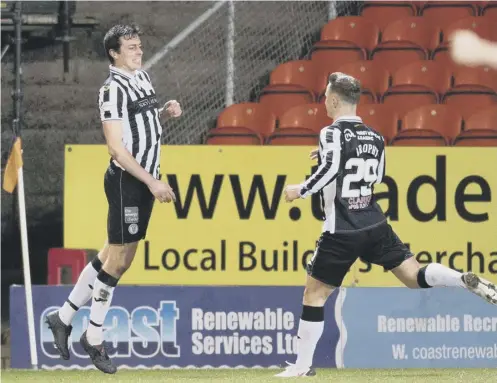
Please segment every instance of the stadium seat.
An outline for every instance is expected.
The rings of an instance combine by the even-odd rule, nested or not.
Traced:
[[[327,116],[326,108],[324,104],[306,104],[294,107],[287,111],[279,120],[279,129],[296,128],[306,128],[318,133],[325,127],[332,124],[333,120]]]
[[[417,15],[417,11],[416,7],[412,2],[392,1],[366,1],[362,6],[361,16],[375,23],[382,31],[390,23],[394,20]]]
[[[340,67],[338,71],[352,76],[360,81],[362,89],[371,91],[375,96],[377,98],[387,90],[389,86],[390,76],[389,72],[373,61],[368,60],[366,61],[359,61],[346,64]]]
[[[428,1],[420,8],[420,15],[434,25],[436,24],[443,29],[451,23],[463,18],[470,16],[477,16],[479,11],[476,6],[475,6],[469,2],[451,1]]]
[[[492,90],[483,88],[479,86],[460,86],[450,90],[444,95],[442,103],[451,106],[460,112],[466,120],[467,119],[478,111],[491,106],[497,107],[497,93]]]
[[[447,66],[445,67],[450,68],[456,66],[456,65],[450,56],[448,49],[446,46],[439,46],[433,51],[431,55],[431,59],[436,62],[440,65]]]
[[[401,118],[410,110],[426,105],[434,105],[439,103],[439,95],[433,90],[428,89],[423,86],[411,85],[398,85],[391,88],[384,93],[381,99],[381,103],[387,105],[396,110]]]
[[[497,3],[495,2],[487,2],[487,3],[483,8],[481,12],[481,15],[486,17],[490,17],[493,21],[496,21],[497,19]]]
[[[206,145],[262,145],[263,141],[262,136],[258,134],[247,128],[235,128],[226,127],[220,128],[211,129],[208,133],[206,140]]]
[[[316,73],[318,77],[318,88],[323,86],[322,78],[326,78],[326,82],[323,85],[326,86],[328,75],[331,73],[336,72],[339,67],[348,63],[363,60],[367,60],[368,55],[365,49],[359,48],[352,43],[336,41],[329,46],[320,45],[320,46],[312,48],[311,56],[311,60],[315,63]]]
[[[270,76],[269,85],[263,88],[260,94],[275,93],[288,93],[307,94],[313,97],[316,86],[316,78],[314,64],[311,60],[296,60],[294,61],[290,61],[279,65],[271,72]]]
[[[314,96],[311,96],[307,94],[287,93],[289,94],[273,93],[267,93],[265,94],[261,94],[259,98],[259,103],[269,109],[277,117],[275,118],[280,118],[285,112],[295,106],[304,104],[313,103],[315,100]]]
[[[279,129],[269,136],[267,143],[269,145],[280,145],[284,146],[291,145],[303,145],[314,146],[318,145],[319,139],[319,135],[315,132],[309,129],[301,128],[289,128],[285,129]]]
[[[439,95],[443,95],[451,86],[452,74],[450,69],[443,65],[439,65],[439,63],[431,60],[427,60],[425,61],[415,61],[400,68],[392,74],[392,87],[399,85],[415,85],[436,91]]]
[[[49,285],[76,284],[79,276],[85,267],[89,260],[87,258],[87,251],[82,249],[54,248],[50,248],[48,252],[48,278],[47,280]],[[70,269],[70,281],[64,280],[68,277],[64,275],[64,269]]]
[[[425,131],[420,132],[412,131],[400,132],[392,141],[391,144],[393,146],[420,146],[424,147],[443,146],[447,146],[447,143],[444,137],[439,134],[435,132],[429,132]]]
[[[385,41],[387,42],[382,42],[372,51],[372,60],[375,61],[378,66],[382,67],[391,73],[393,72],[402,66],[418,60],[427,60],[429,57],[428,51],[424,48],[412,43],[400,41]]]
[[[415,16],[411,16],[394,21],[386,26],[382,34],[382,42],[387,41],[403,41],[412,43],[431,51],[439,45],[441,36],[441,30],[437,25],[433,25],[423,18]]]
[[[477,130],[492,131],[497,133],[497,107],[492,107],[481,110],[474,114],[468,117],[465,121],[464,130],[468,131],[473,130]]]
[[[473,68],[464,66],[459,66],[454,69],[453,77],[454,75],[454,82],[453,87],[454,89],[465,88],[470,91],[469,87],[473,87],[475,91],[479,89],[484,90],[492,90],[497,92],[497,70],[487,67],[483,67],[481,66]]]
[[[363,122],[380,133],[385,137],[387,143],[389,143],[396,134],[398,130],[399,116],[398,112],[393,108],[388,105],[380,104],[371,104],[369,105],[359,105],[357,108],[357,115],[362,118]]]
[[[462,126],[462,116],[457,110],[446,105],[427,105],[412,110],[405,114],[402,120],[400,136],[410,135],[423,134],[433,135],[440,135],[447,139],[447,143],[451,143],[456,136],[461,132]]]
[[[456,138],[454,142],[454,146],[458,146],[487,147],[497,147],[497,134],[495,133],[484,130],[472,130],[468,131],[465,131],[460,134]]]
[[[492,29],[492,25],[489,18],[478,16],[469,16],[451,23],[443,29],[443,34],[442,45],[447,45],[449,41],[449,38],[453,32],[460,29],[471,30],[480,36],[486,39],[491,39],[492,35],[491,31]],[[494,26],[495,29],[495,23]]]
[[[256,103],[241,103],[239,104],[234,104],[226,108],[219,114],[216,127],[221,128],[229,127],[230,128],[236,127],[247,128],[266,137],[274,131],[276,127],[276,117],[268,107],[264,105]]]
[[[342,16],[328,22],[321,30],[320,41],[315,44],[314,48],[326,48],[333,45],[335,41],[345,41],[353,44],[360,48],[363,48],[370,52],[378,43],[379,35],[380,31],[377,25],[363,17],[357,16]]]

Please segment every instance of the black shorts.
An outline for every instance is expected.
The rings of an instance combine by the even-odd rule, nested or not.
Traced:
[[[108,243],[119,245],[135,242],[145,238],[155,198],[146,185],[127,172],[118,167],[112,162],[106,171],[104,179],[104,187],[109,207],[107,225],[108,239]]]
[[[386,222],[368,229],[347,233],[335,233],[323,232],[319,240],[313,257],[307,265],[307,273],[314,278],[328,285],[337,287],[341,286],[344,278],[351,267],[358,258],[366,262],[381,266],[386,270],[392,270],[413,255],[393,231],[391,226]]]

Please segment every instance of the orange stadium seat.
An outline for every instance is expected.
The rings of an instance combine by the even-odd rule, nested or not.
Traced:
[[[412,110],[403,117],[402,122],[400,135],[415,135],[419,133],[425,132],[437,134],[446,138],[448,143],[452,142],[455,137],[461,132],[463,119],[461,114],[457,110],[446,105],[427,105]],[[404,133],[408,131],[412,131],[409,133]]]
[[[396,109],[400,117],[402,117],[411,110],[426,105],[435,105],[439,103],[439,95],[433,90],[427,89],[423,86],[411,85],[398,85],[387,90],[382,97],[382,103]]]
[[[301,128],[288,128],[286,129],[279,129],[269,136],[267,143],[269,145],[303,145],[314,146],[318,145],[319,139],[319,135],[315,132],[309,129]]]
[[[475,91],[480,90],[492,90],[497,92],[497,70],[487,67],[483,67],[481,66],[473,68],[464,66],[459,66],[454,69],[454,82],[453,86],[455,89],[460,88],[465,88],[469,91],[473,90]]]
[[[481,15],[487,17],[491,17],[492,20],[497,20],[497,2],[493,1],[487,1],[485,5],[485,6],[482,7]]]
[[[326,87],[327,79],[328,75],[331,73],[336,72],[339,67],[345,64],[361,60],[367,60],[368,56],[365,49],[359,48],[353,44],[348,42],[343,42],[335,41],[332,46],[322,47],[324,46],[312,47],[311,59],[315,64],[316,72],[318,79],[318,88],[324,90],[323,85]],[[326,80],[323,84],[323,79],[326,79]]]
[[[381,67],[376,62],[369,60],[366,61],[359,61],[346,64],[337,69],[338,71],[352,76],[361,82],[361,88],[372,92],[377,98],[389,88],[390,75],[388,71]]]
[[[454,142],[454,146],[463,146],[486,147],[497,147],[497,134],[495,133],[483,130],[471,130],[462,132],[459,136],[457,136]]]
[[[451,106],[459,111],[463,115],[466,120],[468,118],[473,114],[482,109],[489,107],[497,107],[497,92],[487,86],[475,85],[459,84],[455,82],[454,87],[448,90],[444,95],[442,103]]]
[[[304,104],[313,103],[315,100],[314,96],[311,96],[307,94],[287,93],[289,94],[273,93],[268,93],[260,95],[259,99],[259,103],[269,109],[277,117],[275,118],[280,118],[285,112],[295,106]]]
[[[460,19],[470,16],[477,16],[479,11],[478,8],[469,2],[451,1],[427,1],[421,8],[420,15],[428,20],[434,25],[439,25],[442,29],[454,22]]]
[[[451,69],[432,60],[427,60],[425,61],[415,61],[400,68],[392,74],[392,87],[399,85],[416,85],[428,89],[432,89],[440,95],[444,94],[451,86],[452,76]]]
[[[456,66],[456,64],[451,58],[447,47],[445,46],[440,46],[433,51],[431,55],[431,59],[436,62],[440,65],[443,65],[447,67],[447,68]]]
[[[388,105],[382,104],[371,104],[369,105],[359,105],[357,109],[357,115],[362,118],[363,122],[380,133],[385,137],[387,143],[389,143],[396,134],[398,130],[399,116],[398,112],[393,108]]]
[[[419,146],[423,147],[442,146],[447,146],[447,143],[444,137],[437,133],[436,132],[424,131],[419,132],[415,131],[406,131],[400,133],[392,140],[391,145],[394,146]]]
[[[412,43],[400,41],[386,41],[380,43],[373,51],[372,56],[372,60],[376,62],[378,66],[382,67],[391,73],[393,72],[402,66],[418,60],[426,60],[429,58],[428,51],[424,48]]]
[[[428,21],[421,17],[416,16],[412,16],[393,21],[393,22],[387,25],[382,34],[382,41],[406,41],[420,46],[429,50],[432,50],[439,45],[441,36],[441,30],[438,26],[430,24]]]
[[[492,131],[497,133],[497,107],[491,107],[479,111],[476,113],[468,117],[465,121],[464,130],[468,131],[473,130],[477,130]]]
[[[333,46],[335,41],[346,41],[366,50],[370,51],[377,45],[379,37],[379,29],[377,25],[363,17],[357,16],[342,16],[328,22],[321,30],[320,41],[313,46],[318,49],[320,47],[325,49],[329,46]]]
[[[286,62],[279,65],[271,72],[270,76],[269,85],[265,87],[261,92],[261,94],[272,93],[298,93],[309,94],[311,97],[314,96],[314,90],[316,86],[316,78],[314,64],[311,60],[296,60]]]
[[[279,121],[279,129],[294,128],[306,128],[318,133],[325,127],[331,125],[333,121],[330,117],[327,116],[326,108],[324,104],[318,104],[315,103],[311,104],[306,104],[297,106],[292,108],[283,114]]]
[[[492,25],[489,18],[478,16],[468,16],[451,23],[444,28],[443,29],[443,36],[442,45],[447,45],[450,37],[453,32],[460,29],[471,30],[480,36],[486,39],[492,39]],[[495,26],[496,20],[493,25]]]
[[[216,127],[219,128],[233,127],[250,129],[256,133],[258,133],[265,137],[272,133],[276,127],[276,117],[267,106],[256,103],[242,103],[238,104],[234,104],[226,108],[219,114]]]
[[[366,1],[362,6],[361,15],[371,21],[378,25],[381,31],[393,20],[411,16],[416,16],[417,12],[416,6],[412,2],[392,1]]]
[[[208,134],[206,140],[206,144],[211,145],[263,145],[263,140],[261,135],[253,132],[253,131],[247,128],[232,128],[226,127],[224,128],[219,128],[211,129]]]

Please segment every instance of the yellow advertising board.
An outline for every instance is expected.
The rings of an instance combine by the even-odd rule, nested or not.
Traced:
[[[146,239],[140,243],[134,263],[122,279],[123,284],[213,285],[302,285],[305,281],[305,263],[312,255],[323,224],[319,217],[319,198],[311,198],[287,204],[283,197],[283,186],[300,182],[310,175],[315,163],[308,158],[309,147],[164,146],[161,162],[162,173],[177,194],[177,204],[155,204]],[[376,187],[381,205],[394,229],[402,240],[408,244],[420,263],[438,262],[461,271],[473,270],[497,284],[497,170],[497,150],[493,148],[388,148],[384,183]],[[105,146],[74,145],[66,147],[65,163],[64,218],[64,247],[100,249],[106,240],[107,204],[103,187],[103,178],[109,159]],[[395,277],[381,268],[358,261],[345,279],[344,286],[401,286]]]

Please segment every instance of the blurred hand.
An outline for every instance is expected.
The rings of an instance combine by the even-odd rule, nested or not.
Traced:
[[[450,54],[453,61],[459,64],[469,66],[476,66],[482,64],[482,57],[485,53],[484,42],[477,34],[469,30],[458,30],[449,36],[450,43],[449,48]]]
[[[171,187],[166,183],[159,180],[154,180],[148,187],[151,192],[158,201],[162,203],[164,202],[168,203],[172,201],[176,201],[175,195]]]
[[[175,100],[171,100],[167,102],[166,102],[164,106],[164,112],[165,110],[167,116],[175,118],[181,116],[182,114],[182,110],[180,104]]]
[[[319,149],[317,148],[315,149],[313,149],[310,153],[310,159],[313,160],[318,158],[319,153]]]
[[[300,194],[301,186],[299,185],[289,185],[285,187],[284,193],[286,202],[291,202],[295,200],[296,199],[300,198]]]

